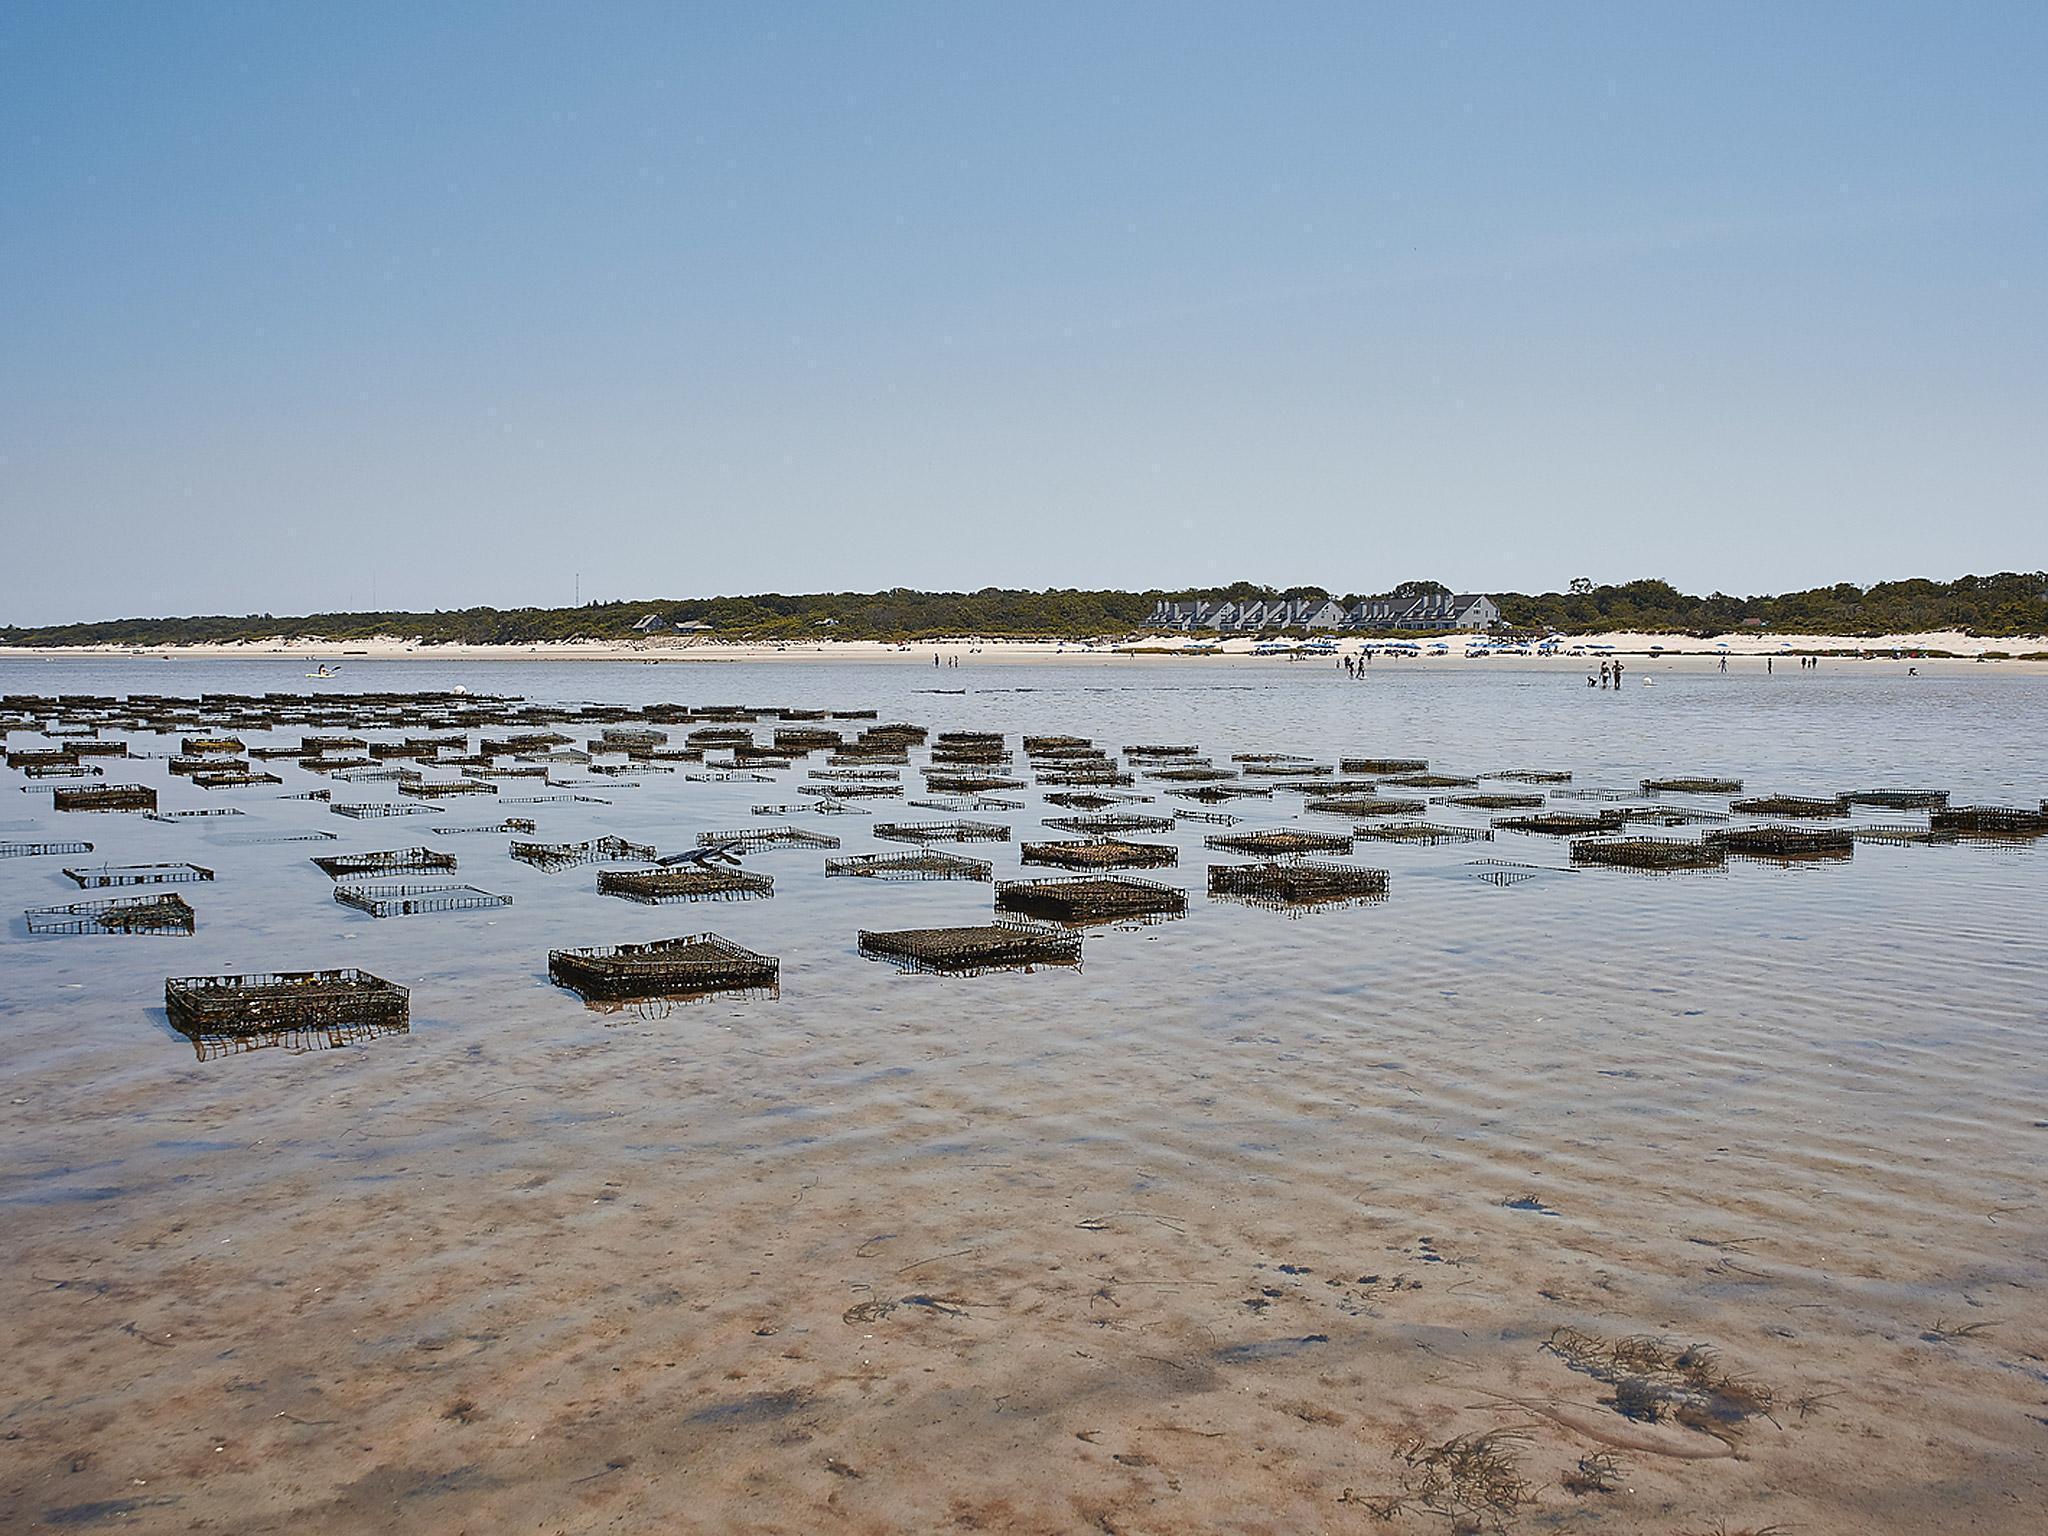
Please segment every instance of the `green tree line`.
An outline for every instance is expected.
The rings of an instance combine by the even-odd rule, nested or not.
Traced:
[[[952,635],[1078,639],[1140,632],[1158,602],[1336,596],[1342,601],[1446,591],[1440,582],[1406,581],[1383,592],[1333,594],[1312,586],[1279,588],[1252,583],[1184,590],[984,589],[972,592],[927,592],[903,588],[867,593],[764,594],[597,603],[561,608],[475,608],[441,611],[135,618],[43,626],[0,626],[0,642],[16,646],[163,645],[296,639],[338,642],[393,636],[429,643],[521,643],[628,638],[640,620],[654,614],[670,625],[695,624],[724,639],[834,638],[906,641]],[[1565,592],[1495,594],[1507,626],[1585,634],[1608,629],[1705,634],[1758,626],[1786,632],[1861,635],[1953,629],[1984,637],[2048,633],[2048,572],[2006,573],[1951,581],[1906,580],[1865,587],[1850,583],[1772,596],[1690,595],[1659,579],[1604,585],[1578,580]]]

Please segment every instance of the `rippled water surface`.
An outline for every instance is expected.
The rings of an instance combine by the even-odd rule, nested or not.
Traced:
[[[514,898],[509,909],[378,921],[336,905],[312,855],[432,842],[426,827],[532,814],[549,842],[613,833],[673,850],[797,796],[810,763],[756,784],[659,775],[583,789],[609,804],[452,802],[442,814],[356,823],[265,788],[206,795],[150,759],[112,775],[160,786],[167,806],[233,803],[247,815],[182,823],[62,814],[0,772],[0,839],[90,837],[96,861],[207,864],[194,937],[29,937],[22,909],[84,898],[51,858],[0,860],[0,1037],[7,1067],[0,1259],[10,1300],[0,1526],[151,1530],[1434,1531],[1468,1520],[1513,1530],[2035,1531],[2048,1500],[2047,1071],[2043,1064],[2048,849],[1860,844],[1846,863],[1657,877],[1570,869],[1564,842],[1503,832],[1490,845],[1360,845],[1352,861],[1391,872],[1386,902],[1292,916],[1208,899],[1203,823],[1176,828],[1185,919],[1088,931],[1082,966],[958,978],[907,975],[855,952],[856,931],[986,920],[987,885],[823,879],[820,851],[766,850],[746,863],[777,878],[771,901],[644,907],[597,894],[591,868],[548,874],[507,858],[502,835],[447,837],[464,879]],[[862,708],[943,728],[1199,744],[1207,751],[1420,756],[1441,772],[1569,768],[1577,788],[1698,770],[1793,794],[1938,785],[1961,803],[2036,804],[2048,790],[2048,682],[2022,676],[1906,677],[1895,667],[1730,675],[1645,665],[1618,696],[1559,671],[1385,665],[1359,684],[1324,666],[1085,661],[992,665],[362,664],[314,685],[299,662],[0,662],[0,694],[450,688],[544,700]],[[163,1019],[166,975],[361,965],[411,988],[412,1031],[346,1049],[200,1060]],[[547,982],[548,949],[709,930],[782,960],[780,995],[598,1013]],[[876,818],[944,819],[882,799],[872,814],[801,819],[867,853]],[[1343,827],[1285,793],[1229,806],[1245,823]],[[994,819],[1046,838],[1040,789]],[[1486,858],[1555,871],[1505,886],[1478,878]],[[1017,876],[1016,842],[966,849]],[[292,829],[337,833],[331,844],[251,841]],[[1485,813],[1432,805],[1431,819],[1485,825]],[[324,782],[283,760],[286,793]],[[1484,1434],[1486,1457],[1431,1450]],[[378,782],[336,798],[396,799]]]

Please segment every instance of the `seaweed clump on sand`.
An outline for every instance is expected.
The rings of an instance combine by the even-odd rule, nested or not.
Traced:
[[[1448,1518],[1452,1533],[1503,1532],[1514,1515],[1537,1498],[1534,1487],[1521,1473],[1519,1450],[1526,1437],[1512,1430],[1500,1430],[1466,1435],[1433,1444],[1416,1438],[1395,1452],[1403,1464],[1399,1492],[1385,1498],[1359,1500],[1380,1520],[1393,1520],[1412,1506]]]
[[[1775,1398],[1771,1387],[1723,1369],[1717,1351],[1701,1343],[1677,1346],[1653,1336],[1641,1335],[1610,1339],[1571,1327],[1559,1327],[1542,1347],[1573,1369],[1612,1388],[1607,1405],[1626,1418],[1642,1422],[1673,1422],[1731,1443],[1734,1431],[1751,1416],[1768,1416]]]

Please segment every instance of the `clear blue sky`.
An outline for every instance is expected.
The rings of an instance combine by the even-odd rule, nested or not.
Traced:
[[[1371,591],[1419,575],[1484,590],[1651,576],[1732,591],[2048,565],[2048,4],[985,5],[11,4],[0,30],[0,622],[168,613],[565,602],[584,597],[889,586],[1168,586],[1243,578]]]

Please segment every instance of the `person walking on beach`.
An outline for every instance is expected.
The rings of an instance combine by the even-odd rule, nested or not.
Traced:
[[[1767,674],[1774,672],[1774,658],[1768,657],[1766,658],[1767,668]]]
[[[1719,672],[1725,674],[1727,670],[1728,658],[1724,653],[1719,660]]]

